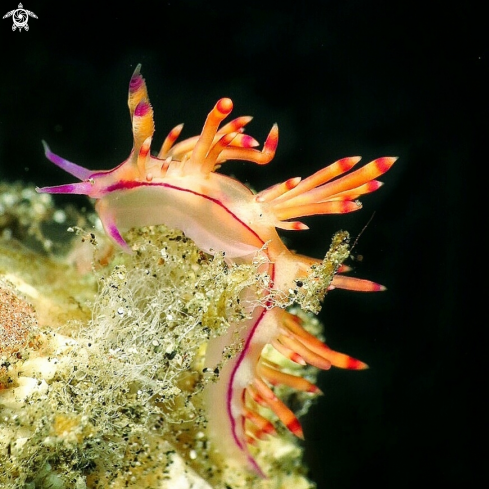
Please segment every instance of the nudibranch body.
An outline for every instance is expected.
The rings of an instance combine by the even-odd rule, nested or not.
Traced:
[[[358,210],[361,206],[356,198],[377,189],[382,184],[375,179],[386,172],[396,160],[391,157],[379,158],[355,171],[349,172],[359,161],[359,157],[344,158],[320,170],[308,178],[291,178],[256,194],[238,181],[215,171],[227,160],[244,160],[263,165],[272,161],[278,142],[278,127],[273,125],[261,151],[254,148],[259,144],[243,130],[252,117],[239,117],[221,126],[234,107],[229,98],[220,99],[207,117],[201,135],[175,143],[184,125],[175,126],[167,136],[157,156],[151,155],[150,150],[154,131],[153,110],[149,102],[146,86],[138,65],[130,81],[128,102],[134,139],[132,151],[127,160],[109,171],[92,171],[57,156],[45,145],[45,152],[48,159],[81,181],[77,183],[37,189],[41,192],[83,194],[96,199],[96,209],[107,235],[126,252],[133,252],[122,236],[121,231],[136,227],[161,224],[181,230],[206,253],[224,252],[228,263],[249,263],[260,255],[263,259],[262,270],[268,274],[272,290],[286,292],[294,288],[320,261],[293,253],[284,244],[275,229],[304,230],[308,226],[294,219],[315,214],[345,213]],[[247,466],[260,475],[264,475],[248,448],[275,431],[271,422],[260,414],[262,406],[272,410],[291,432],[302,438],[302,429],[295,415],[273,392],[273,385],[282,384],[305,392],[318,393],[317,387],[305,379],[288,374],[262,358],[262,350],[268,343],[293,362],[327,369],[331,366],[353,369],[367,368],[364,363],[333,350],[302,328],[300,318],[273,303],[272,296],[264,292],[259,301],[251,300],[255,291],[250,291],[249,321],[236,327],[243,347],[236,356],[225,363],[215,384],[208,386],[209,418],[209,436],[217,450],[230,460]],[[378,291],[384,288],[372,282],[336,274],[346,270],[339,262],[335,267],[329,287],[363,291]],[[216,366],[236,332],[231,327],[225,335],[209,340],[205,363]]]

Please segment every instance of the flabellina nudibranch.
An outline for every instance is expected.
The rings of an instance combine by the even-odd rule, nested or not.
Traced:
[[[239,117],[221,126],[222,121],[232,112],[233,104],[229,98],[221,98],[208,115],[201,134],[176,143],[183,126],[179,125],[170,131],[156,157],[150,151],[154,131],[153,110],[149,100],[145,81],[138,65],[130,80],[128,102],[133,134],[133,148],[128,158],[112,170],[92,171],[59,157],[44,143],[46,158],[78,179],[78,183],[39,188],[38,192],[86,195],[96,200],[95,208],[110,239],[125,252],[133,252],[122,236],[123,231],[135,227],[161,224],[181,230],[203,251],[212,255],[218,252],[224,253],[228,263],[251,263],[259,253],[265,259],[263,265],[274,290],[286,292],[297,288],[304,277],[322,261],[296,254],[288,249],[275,229],[304,230],[308,227],[296,219],[304,216],[353,212],[361,208],[358,197],[376,190],[382,185],[376,178],[389,170],[397,158],[381,157],[354,171],[349,172],[360,160],[359,156],[343,158],[304,179],[294,177],[255,194],[239,181],[215,171],[227,160],[243,160],[262,165],[268,164],[274,156],[278,141],[278,126],[273,126],[261,150],[254,149],[259,144],[243,130],[252,117]],[[297,417],[274,393],[273,386],[281,384],[306,392],[318,393],[319,389],[306,379],[283,372],[280,367],[262,358],[262,351],[268,343],[290,360],[303,365],[309,364],[321,369],[328,369],[332,366],[356,370],[368,368],[363,362],[333,350],[303,328],[298,316],[274,303],[273,298],[265,294],[253,304],[245,327],[241,324],[224,335],[210,340],[206,352],[206,364],[214,365],[221,359],[227,342],[238,333],[243,346],[239,353],[224,364],[217,382],[207,386],[208,412],[208,434],[216,451],[229,460],[244,465],[261,476],[265,476],[249,448],[276,431],[271,422],[263,416],[263,408],[271,410],[294,435],[303,438],[303,432]],[[369,281],[342,275],[348,269],[339,262],[335,265],[328,287],[368,292],[383,290],[383,286]]]

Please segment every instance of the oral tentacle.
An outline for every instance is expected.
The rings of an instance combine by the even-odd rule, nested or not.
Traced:
[[[46,158],[59,167],[68,173],[74,176],[80,180],[85,180],[89,178],[93,171],[78,165],[67,160],[53,153],[45,141],[42,141],[45,153]]]
[[[40,193],[65,194],[90,195],[93,187],[92,183],[88,182],[79,182],[79,183],[59,185],[60,186],[51,186],[39,188],[36,188],[36,191]]]

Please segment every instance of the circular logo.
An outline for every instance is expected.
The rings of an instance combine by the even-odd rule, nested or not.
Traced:
[[[8,17],[12,17],[13,22],[12,29],[14,31],[19,28],[19,33],[22,29],[29,30],[28,21],[29,17],[38,18],[34,13],[28,10],[24,9],[22,3],[18,3],[18,8],[9,12],[3,16],[4,19]]]

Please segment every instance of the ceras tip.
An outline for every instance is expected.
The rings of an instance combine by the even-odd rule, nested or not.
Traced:
[[[233,107],[233,103],[231,99],[229,98],[223,98],[218,101],[216,105],[216,109],[222,114],[226,117],[232,111]]]
[[[278,126],[276,123],[274,123],[270,132],[264,144],[264,150],[263,148],[264,153],[270,153],[274,154],[278,145],[278,137],[279,133]]]
[[[378,168],[379,172],[383,174],[384,173],[388,171],[396,161],[397,161],[398,157],[383,157],[375,160],[376,167]]]
[[[342,289],[360,292],[380,292],[386,290],[386,287],[373,281],[346,276],[341,274],[350,270],[347,269],[345,270],[338,270],[332,281],[331,285],[331,289],[337,288]]]
[[[301,177],[295,177],[288,179],[285,183],[286,189],[289,190],[290,190],[296,187],[301,181],[302,180]]]
[[[383,182],[376,180],[372,180],[372,181],[366,183],[365,193],[369,193],[373,192],[377,190],[384,185]]]
[[[299,221],[293,221],[295,222],[291,222],[292,228],[292,230],[301,231],[308,230],[309,228],[309,226]]]
[[[350,370],[365,370],[369,368],[369,366],[365,363],[357,359],[350,357],[349,357],[347,362],[344,368]]]
[[[246,126],[253,118],[250,116],[240,116],[229,122],[220,128],[219,132],[234,132],[239,130],[243,130],[244,126]]]
[[[354,166],[361,160],[361,156],[354,156],[352,157],[348,157],[337,160],[336,164],[337,163],[340,170],[340,173],[345,173],[351,169]]]
[[[299,421],[295,418],[290,423],[286,424],[287,429],[296,436],[300,439],[303,440],[305,439],[302,427]]]
[[[244,134],[240,136],[240,146],[244,148],[251,148],[259,146],[259,142],[251,136]]]

